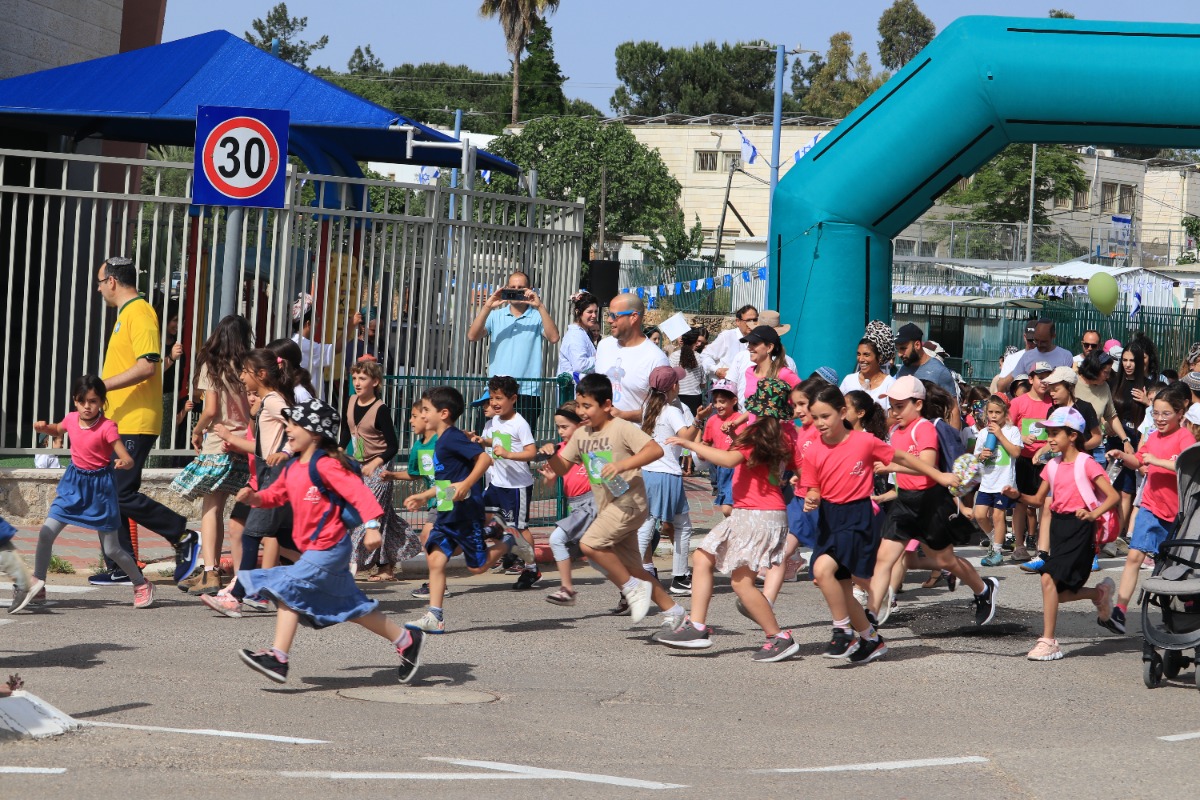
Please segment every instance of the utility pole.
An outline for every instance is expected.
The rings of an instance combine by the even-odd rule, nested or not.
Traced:
[[[601,169],[601,189],[600,196],[599,229],[599,243],[600,259],[606,259],[605,251],[606,227],[605,221],[607,174],[606,165],[602,164]]]
[[[733,175],[736,169],[736,162],[731,159],[730,165],[721,213],[716,233],[716,245],[714,257],[714,267],[719,266],[723,237],[723,232],[729,200]]]
[[[1032,264],[1032,248],[1035,199],[1036,177],[1037,144],[1033,144],[1032,149],[1031,170],[1029,200],[1029,209],[1026,236],[1025,260],[1027,264]]]

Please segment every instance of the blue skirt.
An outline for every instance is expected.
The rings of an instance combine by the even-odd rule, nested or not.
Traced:
[[[804,495],[796,495],[786,502],[787,516],[789,533],[796,537],[801,546],[814,547],[817,541],[817,529],[820,513],[819,509],[808,512],[804,511]]]
[[[819,556],[828,554],[839,566],[835,577],[839,580],[846,580],[852,576],[867,579],[872,577],[880,539],[879,535],[880,527],[875,524],[875,515],[869,498],[844,504],[838,504],[825,501],[820,502],[817,543],[814,548],[811,563],[815,564]]]
[[[648,503],[649,517],[665,522],[671,522],[678,515],[689,511],[682,475],[649,471],[642,471]]]
[[[302,624],[317,629],[352,620],[366,615],[377,609],[378,601],[369,598],[357,587],[350,571],[351,543],[349,536],[344,536],[337,544],[326,550],[307,549],[296,564],[265,569],[239,571],[237,578],[248,596],[256,595],[273,600],[297,613]]]
[[[117,530],[120,526],[120,516],[114,475],[112,466],[105,466],[95,470],[83,470],[70,463],[58,486],[57,494],[48,514],[49,518],[63,523],[99,531]]]

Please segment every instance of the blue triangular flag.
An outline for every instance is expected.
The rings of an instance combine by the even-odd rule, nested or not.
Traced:
[[[744,282],[750,282],[750,275],[749,271],[742,271],[741,276]]]
[[[732,282],[732,275],[727,274],[722,277],[722,287],[730,287]]]
[[[761,280],[767,280],[767,267],[759,267],[757,271],[757,278]]]
[[[708,290],[712,290],[714,287],[714,279],[711,277],[705,279],[704,289]]]

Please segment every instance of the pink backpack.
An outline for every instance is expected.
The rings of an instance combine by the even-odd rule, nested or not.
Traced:
[[[1096,497],[1091,481],[1087,477],[1084,459],[1090,459],[1090,455],[1080,453],[1075,460],[1074,475],[1076,486],[1088,510],[1096,509],[1100,504]],[[1109,510],[1096,520],[1095,539],[1097,549],[1116,540],[1119,534],[1119,518],[1114,510]],[[1044,467],[1043,478],[1049,482],[1052,490],[1058,466],[1061,462],[1057,459],[1053,459]]]

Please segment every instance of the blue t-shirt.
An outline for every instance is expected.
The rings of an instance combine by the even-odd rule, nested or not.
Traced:
[[[930,381],[946,391],[953,398],[958,399],[958,389],[951,371],[941,361],[931,357],[928,362],[915,368],[904,365],[897,372],[897,378],[909,375],[913,376],[920,380]]]
[[[542,378],[542,348],[544,328],[540,313],[530,306],[519,316],[514,316],[510,306],[494,309],[487,317],[485,326],[490,338],[488,376],[505,375],[519,379]],[[540,396],[540,387],[535,381],[519,380],[519,390],[522,395]]]
[[[457,483],[467,478],[473,469],[478,456],[484,452],[481,446],[472,442],[463,431],[455,427],[451,427],[437,437],[434,449],[434,479]],[[467,499],[455,502],[452,511],[439,511],[437,521],[441,523],[478,522],[483,518],[483,498],[482,481],[476,481]]]

